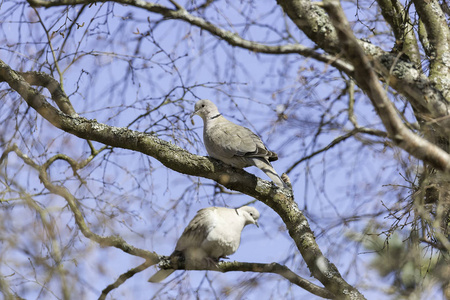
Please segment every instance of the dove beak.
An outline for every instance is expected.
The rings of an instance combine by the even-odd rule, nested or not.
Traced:
[[[196,108],[198,109],[194,109],[193,113],[191,114],[191,118],[195,116],[196,115],[200,115],[198,113],[201,108]]]
[[[257,221],[256,220],[254,224],[259,228],[259,225]]]

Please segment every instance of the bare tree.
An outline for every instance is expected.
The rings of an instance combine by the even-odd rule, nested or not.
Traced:
[[[364,299],[365,293],[388,294],[411,298],[437,294],[450,298],[449,266],[450,186],[449,124],[450,48],[449,10],[446,0],[312,1],[308,0],[235,2],[221,1],[152,2],[131,0],[105,1],[71,0],[21,0],[0,3],[0,73],[2,106],[0,110],[2,154],[0,158],[1,199],[0,290],[6,299],[25,298],[141,298],[277,297],[292,298],[312,294],[320,298]],[[214,205],[235,207],[252,202],[262,213],[262,232],[245,231],[241,248],[232,258],[238,261],[219,263],[220,272],[180,272],[160,285],[147,283],[151,267],[184,269],[183,261],[176,265],[166,259],[187,221],[200,208]],[[257,170],[238,170],[207,157],[200,138],[201,126],[189,119],[196,99],[211,98],[229,118],[259,133],[280,158],[274,168],[289,175],[293,190],[280,188],[265,180]]]

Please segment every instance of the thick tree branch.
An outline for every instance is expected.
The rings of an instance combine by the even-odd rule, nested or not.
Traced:
[[[338,54],[340,53],[340,43],[335,30],[326,12],[320,7],[309,0],[277,0],[277,3],[282,7],[284,11],[303,33],[304,33],[322,49],[329,53]]]
[[[433,50],[429,41],[428,38],[425,26],[422,20],[419,19],[418,28],[418,36],[423,48],[426,55],[426,56],[431,57],[433,56],[432,53]]]
[[[421,60],[417,41],[412,24],[409,17],[408,12],[402,4],[397,0],[377,0],[384,18],[388,22],[392,29],[396,40],[395,48],[399,51],[405,53],[414,64],[416,66],[421,66]]]
[[[421,0],[413,0],[417,12],[426,30],[430,53],[430,80],[435,83],[437,88],[442,91],[446,97],[449,96],[450,91],[450,30],[447,24],[446,17],[441,8],[438,0],[429,0],[425,1]]]
[[[450,155],[440,148],[415,134],[406,127],[398,115],[392,103],[388,98],[386,92],[380,83],[376,74],[373,69],[368,57],[364,53],[353,33],[338,0],[325,0],[325,6],[338,32],[346,58],[356,66],[355,71],[355,80],[369,97],[387,131],[389,137],[395,144],[403,149],[417,158],[430,164],[437,169],[442,170],[446,172],[450,172]]]
[[[373,64],[373,68],[378,74],[382,76],[385,82],[394,89],[406,97],[413,107],[421,114],[418,118],[430,121],[436,118],[441,118],[449,115],[449,110],[446,99],[442,93],[434,87],[433,83],[422,73],[420,69],[416,69],[413,64],[402,60],[399,55],[387,53],[378,47],[369,43],[358,41],[359,45],[363,48],[365,54]],[[443,119],[440,123],[441,128],[448,128],[450,124],[450,120]]]
[[[315,240],[314,234],[310,228],[307,220],[294,200],[292,191],[278,187],[273,184],[256,177],[242,170],[231,167],[213,159],[194,155],[179,147],[154,136],[124,128],[113,127],[80,117],[74,118],[62,113],[48,103],[43,95],[34,89],[16,72],[0,60],[0,80],[5,81],[24,98],[26,102],[48,121],[56,127],[81,138],[100,142],[110,146],[133,150],[146,154],[155,158],[167,167],[182,174],[192,175],[211,179],[222,184],[227,188],[241,192],[255,198],[269,206],[282,218],[291,236],[313,275],[332,293],[343,299],[364,299],[362,295],[342,278],[336,267],[325,258]],[[77,209],[74,198],[65,188],[53,185],[47,180],[45,172],[41,174],[41,179],[51,192],[62,196],[67,200],[80,224],[80,228],[87,237],[115,247],[121,247],[126,244],[119,238],[111,240],[100,237],[85,229],[81,213]],[[128,246],[122,250],[136,251],[134,247]]]

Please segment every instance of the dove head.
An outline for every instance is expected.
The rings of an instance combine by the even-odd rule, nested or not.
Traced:
[[[259,227],[258,220],[260,216],[260,214],[258,210],[256,208],[248,206],[244,206],[238,209],[243,215],[245,219],[245,225],[254,224],[258,227]]]
[[[218,109],[214,103],[209,100],[203,99],[205,100],[200,100],[195,104],[194,111],[193,115],[197,115],[199,116],[205,121],[211,118],[215,117],[220,116]]]

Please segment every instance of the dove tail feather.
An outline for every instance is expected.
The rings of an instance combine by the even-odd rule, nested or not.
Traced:
[[[277,185],[281,187],[286,187],[286,185],[281,178],[274,169],[269,162],[263,159],[255,158],[253,158],[254,165],[260,169]]]
[[[268,158],[269,162],[278,160],[278,156],[275,152],[269,151],[268,152],[269,156]]]
[[[160,282],[166,278],[170,275],[176,270],[172,269],[162,269],[155,273],[148,281],[149,282],[156,283]]]

